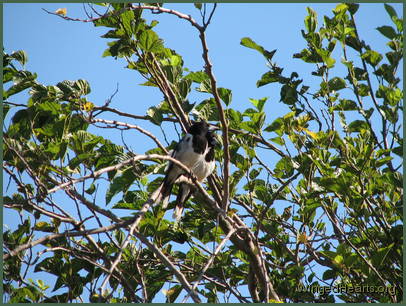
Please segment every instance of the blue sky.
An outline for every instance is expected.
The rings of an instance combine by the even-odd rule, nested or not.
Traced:
[[[38,73],[38,81],[46,85],[54,85],[63,80],[87,79],[93,91],[88,95],[88,99],[97,105],[101,105],[115,90],[118,83],[119,90],[111,106],[127,112],[143,115],[148,108],[161,102],[163,96],[154,88],[137,85],[145,81],[136,72],[124,68],[125,64],[124,60],[101,56],[106,48],[107,40],[100,37],[108,29],[94,26],[90,23],[70,22],[44,12],[42,8],[53,11],[59,8],[67,8],[68,16],[76,18],[86,18],[82,4],[13,4],[3,5],[3,45],[7,53],[18,50],[26,50],[29,59],[26,69]],[[263,58],[259,53],[241,46],[239,41],[244,37],[249,37],[269,50],[278,49],[273,59],[282,67],[287,75],[294,71],[298,72],[308,85],[313,85],[316,79],[309,74],[314,67],[297,59],[292,59],[292,55],[305,48],[305,42],[300,32],[304,27],[303,20],[306,15],[306,7],[310,5],[318,14],[320,24],[324,15],[332,15],[331,11],[336,4],[300,4],[219,4],[207,33],[209,52],[219,86],[229,88],[234,92],[231,107],[243,110],[251,106],[249,98],[269,97],[266,107],[268,125],[276,118],[285,114],[288,110],[279,100],[279,88],[271,85],[256,88],[256,82],[267,69]],[[183,57],[186,67],[194,71],[202,69],[203,62],[197,32],[188,23],[173,16],[144,14],[149,20],[156,19],[160,21],[155,30],[165,42],[166,46],[176,50]],[[358,30],[362,38],[378,52],[384,52],[388,50],[385,39],[375,28],[391,22],[382,4],[362,4],[356,15]],[[124,137],[135,153],[143,153],[154,146],[152,142],[132,131]],[[198,11],[190,4],[166,4],[166,6],[192,15],[196,20],[200,20]],[[114,131],[102,130],[104,137],[110,138],[117,143],[121,143],[120,134]],[[154,133],[164,142],[162,133],[158,127],[142,122],[142,126]],[[169,141],[178,138],[171,125],[166,124]],[[16,95],[13,102],[26,103],[27,93]],[[19,220],[15,214],[4,213],[10,225]],[[207,96],[199,94],[191,94],[191,102],[199,102]],[[399,15],[402,15],[402,4],[392,3]],[[343,78],[347,74],[338,66],[336,73]],[[103,119],[118,119],[113,115],[105,115]],[[341,55],[337,54],[336,58],[338,63]],[[11,185],[9,193],[14,189]]]
[[[144,81],[136,72],[124,68],[125,62],[120,59],[116,60],[110,57],[102,58],[101,56],[106,47],[107,40],[99,37],[106,32],[106,28],[94,27],[91,23],[69,22],[44,12],[42,8],[52,11],[62,7],[66,8],[70,17],[85,18],[82,4],[14,4],[4,4],[4,45],[6,52],[22,49],[28,53],[29,61],[25,69],[38,73],[38,81],[47,85],[53,85],[65,79],[74,80],[81,78],[89,81],[92,91],[88,96],[89,100],[100,106],[112,94],[118,83],[120,92],[114,97],[113,107],[143,115],[150,106],[158,104],[162,99],[162,95],[153,87],[136,86]],[[314,67],[291,57],[306,46],[300,32],[303,27],[303,20],[306,15],[306,7],[310,6],[318,12],[320,25],[323,15],[330,15],[336,4],[290,4],[220,4],[207,31],[207,37],[210,54],[219,86],[229,88],[233,91],[232,107],[242,110],[250,107],[249,98],[269,97],[265,108],[269,113],[267,120],[268,124],[279,116],[285,114],[287,109],[279,100],[279,88],[272,85],[256,88],[255,83],[267,69],[263,57],[255,51],[241,46],[240,42],[241,38],[248,36],[269,50],[277,49],[274,59],[280,67],[284,67],[287,75],[296,70],[309,86],[317,79],[309,74]],[[165,42],[166,46],[174,49],[184,57],[185,65],[191,70],[202,70],[202,61],[200,47],[196,31],[186,22],[170,15],[153,15],[146,13],[148,19],[159,19],[160,23],[155,29]],[[381,4],[362,4],[356,16],[360,35],[379,52],[384,52],[387,48],[381,34],[374,28],[391,22]],[[167,4],[167,6],[192,15],[196,20],[200,20],[198,12],[192,4]],[[144,147],[133,148],[138,152],[144,152],[153,142],[146,142]],[[191,95],[191,102],[201,101],[205,95]],[[149,129],[159,135],[160,131],[156,126],[148,125]],[[392,4],[401,15],[402,4]],[[340,64],[336,70],[344,77],[345,73]]]

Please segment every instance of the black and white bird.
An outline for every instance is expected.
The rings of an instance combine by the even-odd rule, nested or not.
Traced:
[[[209,129],[206,134],[206,137],[208,148],[205,155],[203,160],[199,160],[199,162],[194,166],[193,172],[199,182],[201,182],[205,179],[214,171],[215,165],[215,146],[217,145],[217,141],[212,130]],[[179,189],[176,201],[176,206],[174,210],[173,217],[176,223],[179,222],[183,212],[184,207],[184,203],[189,199],[194,192],[194,187],[189,184],[185,183],[180,183]]]
[[[199,181],[203,181],[214,169],[214,149],[215,139],[206,121],[200,121],[192,124],[187,133],[176,146],[171,156],[181,162],[190,169]],[[175,164],[170,162],[167,169],[165,177],[162,183],[152,195],[151,198],[156,204],[162,202],[162,208],[166,208],[169,202],[169,198],[174,184],[180,176],[187,175],[184,170]],[[185,183],[182,183],[178,194],[178,200],[182,202],[182,207],[185,200],[189,198],[191,194],[191,189],[189,185]],[[175,210],[176,218],[177,220],[181,217],[176,217],[181,214],[183,209],[177,207]]]

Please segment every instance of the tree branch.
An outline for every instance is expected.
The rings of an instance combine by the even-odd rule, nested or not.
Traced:
[[[194,290],[196,289],[207,270],[211,265],[213,262],[215,258],[224,246],[225,244],[230,238],[233,234],[237,232],[240,228],[235,228],[231,231],[230,231],[217,247],[216,249],[205,266],[201,271],[199,275],[192,288]],[[181,303],[185,303],[190,295],[190,291],[185,297]]]
[[[139,233],[134,231],[134,235],[152,251],[153,251],[156,256],[173,272],[178,280],[182,285],[184,289],[188,292],[188,295],[190,295],[195,303],[201,303],[200,299],[195,291],[195,287],[192,287],[186,278],[175,266],[168,258],[156,245],[152,243],[145,237]]]
[[[127,220],[122,222],[107,226],[92,229],[81,231],[70,231],[68,230],[62,233],[53,234],[42,237],[36,240],[19,246],[7,254],[4,254],[3,259],[5,260],[16,255],[22,251],[26,249],[30,248],[36,245],[52,240],[63,237],[69,237],[82,236],[96,234],[105,232],[113,230],[118,228],[122,228],[127,226],[133,222],[133,218],[132,220]]]
[[[157,146],[163,150],[165,154],[169,154],[169,153],[163,144],[159,141],[157,137],[150,132],[144,129],[137,125],[134,125],[123,122],[116,121],[116,120],[96,119],[90,119],[91,124],[92,123],[100,123],[109,124],[117,126],[123,126],[129,129],[136,129],[150,138],[157,144]]]

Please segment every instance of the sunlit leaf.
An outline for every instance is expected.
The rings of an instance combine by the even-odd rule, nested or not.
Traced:
[[[56,10],[55,13],[56,14],[64,16],[66,16],[67,12],[67,9],[65,8],[60,8]]]

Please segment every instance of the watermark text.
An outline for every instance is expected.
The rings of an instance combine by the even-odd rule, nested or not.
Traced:
[[[392,296],[396,294],[396,288],[389,286],[381,286],[359,285],[353,285],[340,284],[332,286],[312,286],[308,285],[308,286],[299,285],[297,288],[297,292],[307,292],[316,293],[321,296],[326,294],[333,293],[349,293],[347,294],[356,293],[375,293],[388,294]]]

